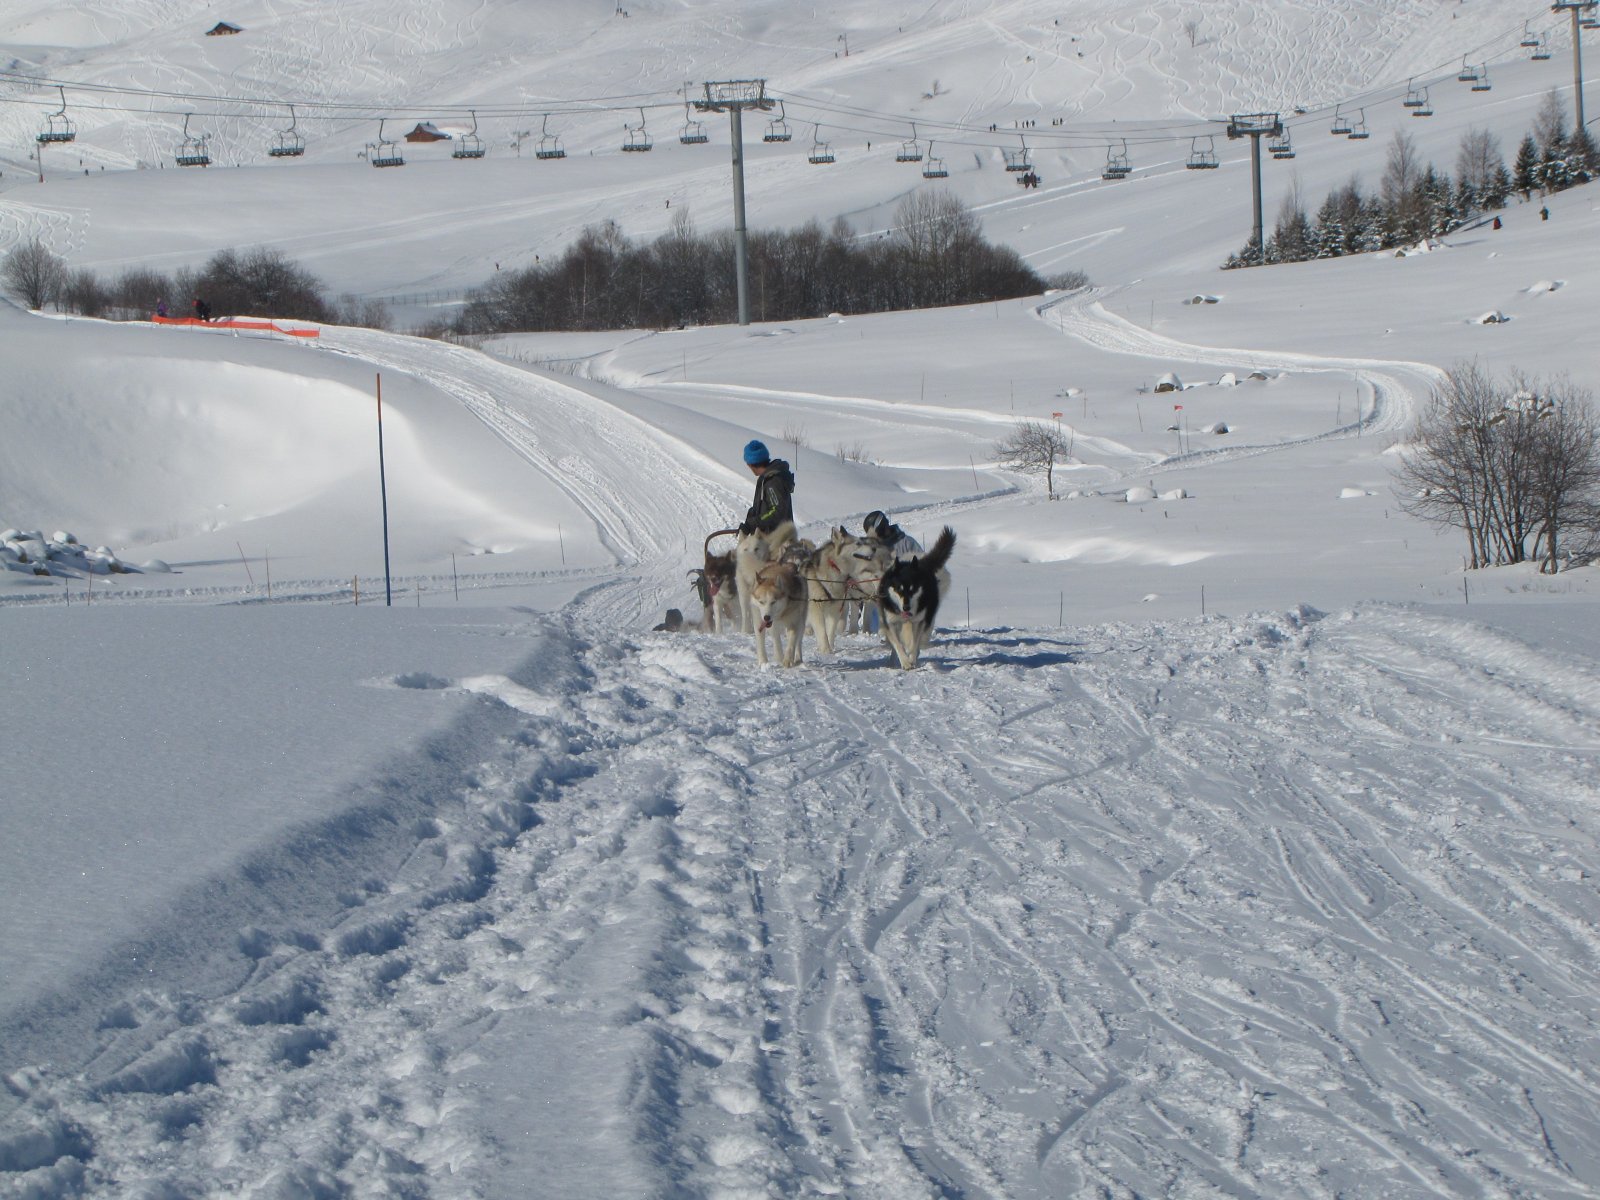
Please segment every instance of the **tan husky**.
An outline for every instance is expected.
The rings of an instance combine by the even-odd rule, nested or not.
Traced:
[[[802,639],[807,613],[807,583],[798,566],[787,562],[773,562],[759,569],[749,596],[749,601],[755,623],[755,638],[758,664],[768,664],[767,635],[771,630],[778,665],[788,668],[802,663]]]

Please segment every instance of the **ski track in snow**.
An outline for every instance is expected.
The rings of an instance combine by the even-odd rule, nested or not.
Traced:
[[[369,881],[355,860],[338,918],[323,928],[267,921],[239,930],[239,971],[213,992],[151,988],[107,1004],[86,1065],[15,1070],[0,1153],[0,1187],[37,1195],[454,1196],[772,1196],[1592,1196],[1600,1183],[1597,843],[1590,776],[1600,737],[1600,673],[1479,627],[1393,608],[1091,629],[945,631],[915,674],[886,669],[882,649],[854,637],[836,657],[789,672],[754,669],[746,639],[616,633],[608,595],[628,582],[601,585],[560,616],[527,618],[537,650],[508,676],[432,682],[481,696],[463,719],[455,783],[422,796],[403,869]],[[569,1103],[603,1115],[574,1147]],[[510,1046],[517,1078],[495,1071]]]

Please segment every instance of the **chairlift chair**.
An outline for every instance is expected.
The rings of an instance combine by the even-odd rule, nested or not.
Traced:
[[[473,127],[471,132],[461,136],[457,145],[452,151],[451,158],[456,159],[480,159],[485,157],[486,149],[477,132],[478,126],[475,111],[471,113]]]
[[[544,115],[540,140],[535,152],[535,158],[541,160],[562,159],[567,155],[558,135],[550,134],[548,130],[548,114]]]
[[[1359,118],[1348,135],[1349,140],[1365,140],[1370,139],[1371,133],[1366,124],[1364,113],[1364,109],[1361,109]]]
[[[1434,115],[1428,95],[1428,90],[1425,86],[1421,91],[1421,104],[1411,106],[1411,117],[1430,117]]]
[[[1107,162],[1102,175],[1102,180],[1113,181],[1125,179],[1131,172],[1131,168],[1126,151],[1126,143],[1124,139],[1122,152],[1117,152],[1108,146],[1107,155]]]
[[[277,158],[296,157],[303,156],[305,149],[304,139],[297,131],[297,119],[293,105],[290,105],[291,115],[291,124],[289,128],[279,132],[276,143],[268,150],[269,157]]]
[[[384,137],[383,131],[385,119],[380,117],[380,129],[377,143],[367,145],[368,160],[374,168],[397,167],[405,165],[405,160],[397,143]]]
[[[947,178],[949,174],[943,159],[934,157],[932,153],[933,142],[930,140],[928,148],[928,156],[922,170],[923,177],[928,179]]]
[[[1220,166],[1214,146],[1214,138],[1208,136],[1204,138],[1197,137],[1193,139],[1191,153],[1185,165],[1188,170],[1200,170],[1215,169]],[[1205,146],[1201,145],[1204,140]]]
[[[814,129],[813,145],[808,156],[808,162],[814,165],[824,165],[833,164],[836,160],[829,143],[819,141],[820,128],[818,124]]]
[[[708,144],[709,138],[703,123],[692,118],[689,106],[686,101],[685,106],[685,122],[678,139],[681,144],[687,145]]]
[[[917,139],[915,126],[913,122],[912,127],[913,137],[908,141],[902,143],[895,157],[895,162],[908,163],[922,162],[923,156],[919,141]]]
[[[1531,29],[1531,23],[1525,22],[1525,31],[1524,36],[1520,43],[1522,48],[1537,48],[1540,44],[1539,36],[1534,33]]]
[[[36,141],[41,144],[69,143],[75,140],[76,130],[74,122],[66,116],[66,106],[63,87],[57,86],[61,96],[61,110],[47,115],[45,127],[36,135]]]
[[[1537,46],[1530,57],[1532,61],[1548,61],[1552,56],[1545,33],[1540,33],[1537,38]]]
[[[1427,103],[1426,94],[1426,89],[1416,89],[1408,80],[1408,91],[1402,102],[1402,106],[1408,109],[1416,109],[1425,107]]]
[[[1331,134],[1337,136],[1349,136],[1353,128],[1349,119],[1340,115],[1337,105],[1330,131]]]
[[[640,125],[636,127],[625,125],[626,135],[624,143],[621,148],[623,152],[646,152],[652,150],[653,142],[646,129],[646,122],[644,110],[640,107],[641,120]]]
[[[185,114],[184,137],[175,155],[175,161],[178,166],[191,166],[208,167],[212,161],[207,148],[207,143],[210,137],[209,133],[194,137],[190,136],[188,130],[189,114]]]
[[[1462,67],[1458,73],[1457,80],[1461,82],[1472,83],[1477,83],[1479,76],[1477,68],[1468,65],[1464,57]]]
[[[778,101],[780,114],[778,118],[769,122],[762,140],[769,143],[784,143],[792,140],[792,130],[787,123],[782,100]]]
[[[1289,131],[1285,128],[1279,138],[1269,143],[1267,148],[1273,159],[1286,160],[1295,158],[1296,154]]]
[[[1470,90],[1473,92],[1489,92],[1492,88],[1486,63],[1480,67],[1478,80],[1472,84]]]
[[[1030,171],[1032,167],[1030,153],[1023,138],[1019,134],[1019,139],[1022,143],[1020,149],[1016,150],[1007,149],[1003,150],[1006,171],[1017,173]]]

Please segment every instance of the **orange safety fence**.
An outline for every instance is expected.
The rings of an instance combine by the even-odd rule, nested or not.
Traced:
[[[305,329],[284,327],[271,321],[236,317],[222,318],[206,321],[191,317],[176,318],[152,315],[150,320],[158,325],[199,326],[214,328],[267,330],[294,337],[316,338],[320,336],[320,329],[314,328]]]

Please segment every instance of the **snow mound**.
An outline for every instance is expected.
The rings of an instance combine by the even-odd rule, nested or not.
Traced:
[[[1526,288],[1525,292],[1529,294],[1537,294],[1558,291],[1566,285],[1565,280],[1540,280]]]
[[[1499,310],[1491,310],[1472,319],[1472,323],[1483,325],[1500,324],[1509,322],[1511,318]]]
[[[1185,488],[1180,487],[1160,493],[1158,498],[1164,501],[1171,501],[1182,500],[1188,498],[1188,494]]]
[[[1364,498],[1375,494],[1367,489],[1356,487],[1346,486],[1341,489],[1339,499],[1345,499]]]
[[[1226,421],[1218,421],[1202,428],[1200,432],[1207,434],[1221,435],[1231,432],[1231,428]]]
[[[1231,387],[1239,385],[1237,375],[1233,372],[1225,372],[1217,381],[1216,386],[1223,387]]]
[[[1141,503],[1156,499],[1156,493],[1153,489],[1146,487],[1132,487],[1125,492],[1125,502],[1130,503]]]
[[[1169,371],[1158,379],[1153,389],[1156,393],[1160,393],[1184,390],[1184,385],[1174,372]]]
[[[1200,294],[1196,294],[1184,300],[1182,303],[1189,306],[1205,304],[1219,304],[1221,297],[1214,295]]]

